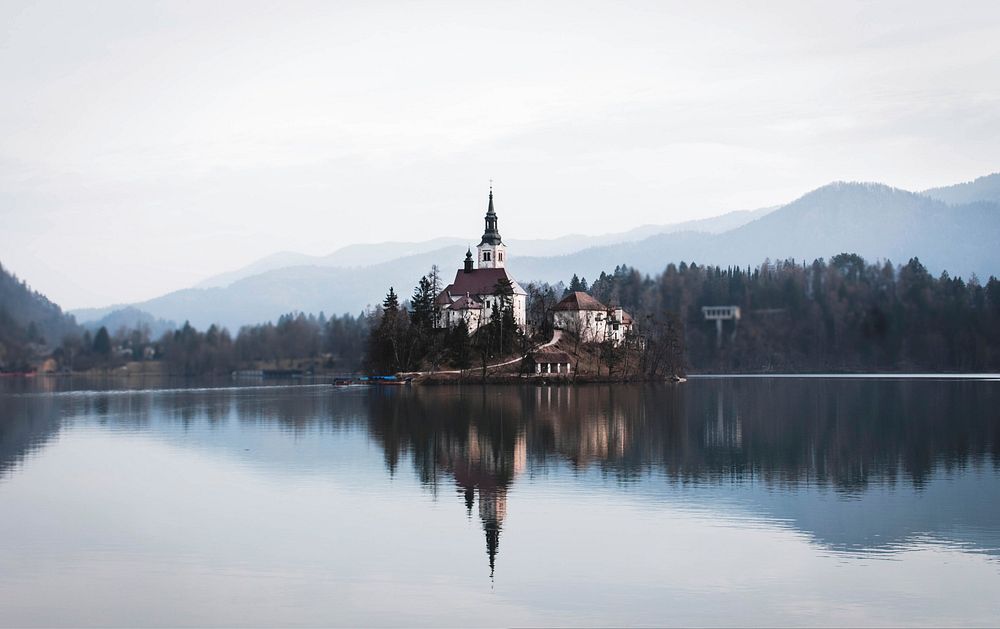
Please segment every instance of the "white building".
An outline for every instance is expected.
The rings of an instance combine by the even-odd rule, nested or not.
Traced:
[[[523,329],[526,321],[526,291],[506,272],[507,252],[497,227],[498,220],[494,209],[492,188],[489,194],[488,209],[485,218],[485,230],[480,243],[477,247],[477,262],[473,260],[471,249],[467,252],[463,268],[457,271],[455,280],[438,295],[435,302],[439,315],[439,324],[443,327],[452,327],[464,320],[471,334],[490,319],[494,310],[499,307],[503,298],[498,291],[498,285],[509,286],[512,292],[508,297],[512,303],[515,322]]]
[[[587,343],[611,340],[617,345],[623,341],[632,328],[634,319],[620,307],[607,307],[585,292],[572,292],[565,297],[554,307],[553,323],[555,328],[567,331],[578,336],[582,342]]]
[[[560,374],[567,375],[571,373],[571,363],[572,359],[568,353],[556,350],[545,350],[532,353],[529,359],[535,374],[540,375]]]

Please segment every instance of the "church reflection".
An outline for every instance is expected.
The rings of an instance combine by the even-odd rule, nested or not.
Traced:
[[[435,389],[391,392],[370,397],[369,428],[385,449],[387,466],[393,473],[403,453],[409,453],[423,482],[436,490],[442,479],[455,485],[470,515],[476,510],[484,530],[491,573],[495,570],[501,532],[508,513],[508,492],[526,470],[593,469],[624,484],[660,477],[668,483],[729,486],[749,482],[784,488],[825,486],[846,497],[863,494],[872,486],[894,486],[904,478],[917,493],[937,470],[963,469],[990,460],[997,462],[1000,418],[995,412],[999,392],[995,385],[982,383],[837,382],[720,380],[687,387],[554,387]],[[926,522],[906,522],[897,513],[872,513],[869,520],[878,523],[873,531],[828,526],[832,519],[794,513],[792,505],[760,504],[779,520],[798,522],[832,547],[847,550],[892,542],[918,532]],[[983,539],[984,548],[995,548],[994,542]],[[922,509],[915,496],[913,509]],[[877,503],[864,508],[881,510]]]
[[[450,478],[459,496],[463,499],[469,517],[476,510],[483,527],[491,577],[494,572],[504,521],[507,515],[507,493],[516,476],[524,473],[527,463],[527,440],[522,406],[514,400],[490,395],[484,391],[454,392],[441,396],[443,390],[429,396],[416,391],[412,395],[390,391],[370,397],[371,431],[384,447],[387,468],[394,473],[402,454],[409,453],[424,484],[437,489],[442,478]]]
[[[987,486],[997,492],[996,470],[1000,468],[1000,388],[995,382],[835,380],[723,379],[693,381],[681,386],[426,387],[340,390],[300,387],[265,389],[177,389],[148,393],[112,391],[58,396],[6,392],[0,404],[0,483],[67,426],[82,421],[119,430],[148,431],[183,444],[235,450],[258,466],[323,470],[327,462],[310,448],[337,440],[338,431],[353,430],[378,445],[389,475],[411,467],[425,489],[454,503],[481,523],[490,573],[496,571],[504,527],[516,514],[517,484],[544,481],[547,475],[578,475],[578,482],[617,485],[656,500],[677,488],[730,488],[746,499],[745,487],[760,486],[768,490],[751,495],[755,508],[780,522],[789,522],[832,550],[888,548],[900,540],[929,532],[960,541],[996,554],[1000,501],[959,501],[955,495],[921,494],[932,479],[978,471],[994,475]],[[812,504],[805,498],[817,488],[844,499]],[[886,489],[905,497],[890,507],[871,497]],[[864,510],[849,527],[841,523],[861,502]],[[309,448],[287,447],[290,442],[309,444]],[[935,516],[949,510],[950,522]]]
[[[470,425],[466,448],[452,448],[447,454],[446,460],[442,461],[442,469],[452,474],[465,502],[466,508],[470,518],[477,502],[479,515],[485,534],[491,576],[493,576],[503,522],[507,514],[507,491],[516,476],[524,472],[526,463],[526,441],[523,432],[516,436],[512,450],[496,449],[488,436],[480,435],[477,429]]]

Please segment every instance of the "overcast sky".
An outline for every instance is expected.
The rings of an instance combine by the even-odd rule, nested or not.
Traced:
[[[400,2],[25,2],[2,0],[0,9],[0,262],[66,308],[148,299],[283,249],[321,255],[349,243],[479,235],[488,183],[493,177],[503,236],[526,238],[615,231],[782,203],[833,180],[879,181],[911,190],[952,183],[1000,170],[1000,2],[662,2]]]

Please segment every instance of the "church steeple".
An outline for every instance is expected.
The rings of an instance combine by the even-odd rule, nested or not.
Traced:
[[[489,198],[488,209],[485,218],[485,230],[480,244],[486,244],[497,245],[501,244],[501,237],[497,225],[498,219],[494,207],[492,185],[489,192]]]
[[[490,185],[488,208],[485,217],[485,230],[480,243],[477,247],[478,253],[478,268],[503,268],[505,263],[505,246],[502,242],[501,236],[498,230],[498,218],[494,206],[492,184]]]

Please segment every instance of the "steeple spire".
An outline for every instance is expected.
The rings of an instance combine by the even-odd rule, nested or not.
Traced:
[[[478,255],[478,268],[501,268],[505,266],[505,251],[506,247],[503,243],[497,226],[498,218],[495,210],[491,179],[488,201],[488,206],[485,218],[485,229],[481,241],[477,247]]]
[[[497,245],[501,244],[501,237],[499,233],[497,225],[498,219],[494,207],[492,184],[491,182],[489,193],[488,209],[485,218],[485,230],[480,245],[486,244],[493,245]]]

